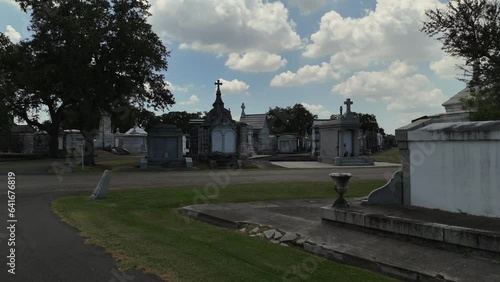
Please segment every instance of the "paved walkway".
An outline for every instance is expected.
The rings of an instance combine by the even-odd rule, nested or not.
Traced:
[[[500,281],[500,260],[498,256],[491,256],[469,250],[465,252],[439,249],[421,241],[406,241],[391,237],[385,233],[368,233],[358,228],[350,228],[344,225],[322,222],[321,218],[322,212],[320,208],[324,206],[329,206],[333,203],[334,199],[294,200],[211,205],[200,205],[185,207],[192,216],[209,219],[210,222],[225,226],[236,225],[241,222],[257,224],[278,229],[285,232],[293,232],[310,239],[304,245],[304,249],[331,259],[354,265],[358,265],[405,279],[431,281],[436,277],[443,277],[449,281]]]
[[[17,195],[16,200],[16,235],[15,239],[16,247],[15,258],[16,256],[15,275],[8,274],[7,258],[8,253],[6,223],[2,222],[0,232],[0,281],[39,282],[81,282],[98,281],[109,282],[142,281],[151,282],[161,280],[151,275],[147,275],[137,270],[124,272],[120,271],[114,259],[102,249],[84,243],[84,239],[79,235],[78,231],[60,220],[61,219],[52,212],[51,205],[52,200],[58,197],[66,195],[66,193],[55,192],[51,193],[32,193],[28,195]],[[6,195],[0,195],[0,201],[1,205],[0,218],[7,220]]]

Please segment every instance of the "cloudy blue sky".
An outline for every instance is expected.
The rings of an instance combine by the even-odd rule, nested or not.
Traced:
[[[379,123],[389,133],[419,116],[444,112],[442,103],[462,89],[465,85],[456,79],[459,73],[454,66],[460,62],[442,53],[440,43],[420,32],[426,9],[442,6],[445,1],[429,0],[294,0],[273,1],[253,0],[150,0],[152,16],[150,20],[154,30],[161,36],[167,47],[172,51],[166,76],[177,102],[170,111],[209,111],[214,100],[214,81],[221,78],[224,84],[221,88],[226,107],[230,108],[235,119],[239,119],[241,103],[246,103],[246,113],[263,113],[273,106],[287,107],[299,102],[322,119],[338,112],[346,97],[354,100],[353,111],[376,114]],[[27,29],[29,19],[12,0],[0,0],[0,30],[16,41],[29,36]]]

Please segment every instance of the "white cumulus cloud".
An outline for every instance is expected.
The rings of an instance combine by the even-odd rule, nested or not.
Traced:
[[[295,24],[289,17],[287,8],[279,1],[271,2],[260,0],[151,0],[151,11],[153,15],[151,20],[154,30],[160,34],[181,43],[179,47],[218,54],[237,53],[241,54],[257,50],[273,53],[278,53],[285,50],[292,50],[302,47],[302,40],[295,30]]]
[[[178,104],[182,105],[198,105],[200,101],[199,97],[196,95],[192,95],[189,99],[188,101],[183,101]]]
[[[275,71],[280,68],[287,64],[287,60],[276,54],[272,54],[264,51],[252,51],[242,55],[235,53],[231,53],[228,59],[225,64],[229,68],[234,70],[250,72],[270,72]]]
[[[302,85],[313,82],[324,82],[340,78],[337,74],[328,63],[323,63],[320,65],[307,65],[302,67],[296,72],[287,71],[275,76],[271,81],[270,85],[275,87],[290,86]]]
[[[376,101],[387,104],[386,109],[391,112],[418,113],[426,112],[430,114],[440,113],[441,105],[446,99],[442,91],[434,86],[432,82],[424,75],[417,72],[418,68],[401,61],[394,61],[386,70],[369,72],[365,71],[356,73],[347,80],[333,87],[332,92],[340,94],[348,97],[368,99],[371,101]]]
[[[220,81],[222,84],[220,87],[223,95],[239,94],[244,92],[249,89],[249,85],[242,81],[235,79],[229,81],[221,78]]]
[[[22,37],[20,33],[14,29],[11,25],[7,25],[5,34],[12,42],[16,43],[20,41]]]
[[[333,113],[329,111],[324,108],[324,106],[320,105],[309,104],[305,102],[300,103],[309,111],[314,115],[316,115],[319,117],[317,118],[323,119],[330,118],[332,114]]]
[[[443,79],[454,79],[462,75],[463,75],[463,71],[458,68],[458,66],[463,66],[465,62],[463,59],[459,59],[449,56],[445,55],[442,59],[430,62],[429,68],[439,77]]]
[[[167,85],[167,89],[168,89],[174,94],[178,92],[183,93],[189,92],[188,91],[188,87],[186,86],[182,86],[176,85],[168,81],[166,81]]]
[[[399,59],[403,59],[413,63],[435,59],[441,55],[440,43],[421,32],[422,22],[426,20],[425,11],[442,5],[439,0],[378,0],[374,11],[369,11],[363,18],[355,18],[343,17],[335,11],[328,12],[321,18],[319,30],[310,37],[311,43],[307,45],[303,54],[305,57],[316,58],[330,56],[330,62],[335,68],[348,71],[359,69],[374,65],[379,65]]]

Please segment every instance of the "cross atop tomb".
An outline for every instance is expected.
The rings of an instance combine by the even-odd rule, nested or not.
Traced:
[[[224,84],[218,79],[214,84],[217,86],[216,96],[216,100],[213,105],[215,108],[216,106],[217,105],[221,105],[219,106],[224,107],[224,104],[221,97],[220,85]]]
[[[244,103],[242,103],[241,107],[242,111],[241,116],[244,117],[245,115],[245,111],[246,107]]]
[[[344,103],[346,105],[347,109],[346,108],[346,113],[350,113],[351,111],[351,106],[353,103],[349,97]]]
[[[220,82],[219,78],[214,84],[217,85],[218,90],[220,91],[220,86],[224,83]]]

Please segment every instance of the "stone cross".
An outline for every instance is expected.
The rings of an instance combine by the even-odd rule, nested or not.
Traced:
[[[349,97],[344,103],[346,105],[347,109],[346,108],[346,113],[350,113],[351,111],[351,106],[353,103]]]
[[[246,107],[244,103],[242,103],[241,107],[242,111],[241,115],[244,116],[245,116],[245,111]]]
[[[217,85],[218,89],[220,89],[220,87],[223,83],[219,81],[221,80],[218,80],[213,84]]]

